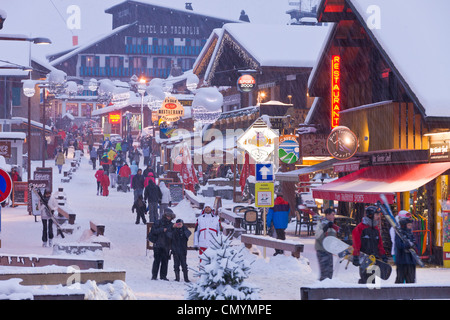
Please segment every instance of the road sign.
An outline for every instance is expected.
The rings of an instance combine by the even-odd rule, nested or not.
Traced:
[[[255,169],[256,177],[256,181],[264,182],[273,181],[274,176],[273,175],[273,164],[269,163],[265,164],[257,163]]]
[[[255,186],[255,206],[258,207],[273,207],[274,205],[274,183],[256,183]]]
[[[9,196],[11,194],[12,190],[12,180],[10,176],[7,172],[2,169],[0,169],[0,203],[4,202]]]

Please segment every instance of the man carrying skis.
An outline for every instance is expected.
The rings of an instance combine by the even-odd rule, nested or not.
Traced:
[[[379,260],[380,258],[385,262],[387,262],[386,254],[383,245],[380,231],[377,225],[379,223],[381,216],[381,210],[375,206],[370,206],[365,209],[365,215],[362,220],[362,222],[358,224],[352,233],[353,243],[353,264],[356,266],[360,266],[360,261],[359,259],[360,251],[368,255],[372,255]],[[368,278],[373,274],[360,267],[359,274],[360,272],[360,279],[358,283],[366,285]]]

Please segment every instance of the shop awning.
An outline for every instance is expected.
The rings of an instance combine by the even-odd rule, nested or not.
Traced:
[[[327,184],[313,189],[312,192],[314,198],[349,202],[374,203],[380,200],[379,195],[385,194],[389,202],[393,204],[394,198],[394,194],[398,192],[404,192],[414,190],[424,185],[446,171],[450,169],[450,162],[445,162],[441,163],[430,163],[410,165],[391,165],[366,167]]]
[[[318,171],[324,170],[331,169],[336,162],[340,161],[333,158],[332,159],[324,161],[320,163],[314,165],[303,167],[299,169],[291,171],[285,172],[281,172],[276,174],[275,179],[279,181],[286,181],[299,182],[299,175],[309,174]]]

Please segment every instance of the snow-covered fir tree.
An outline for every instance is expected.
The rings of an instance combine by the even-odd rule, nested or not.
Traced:
[[[256,300],[260,299],[259,294],[260,289],[248,284],[244,281],[248,276],[250,272],[250,261],[246,260],[242,251],[245,247],[236,248],[232,246],[230,238],[223,235],[217,235],[212,242],[210,247],[200,256],[201,260],[199,268],[196,272],[195,276],[199,278],[196,283],[190,283],[187,288],[186,297],[189,300]]]

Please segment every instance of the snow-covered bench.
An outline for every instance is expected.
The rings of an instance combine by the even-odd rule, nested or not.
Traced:
[[[0,266],[17,267],[42,267],[52,265],[64,267],[77,266],[80,270],[91,269],[103,269],[104,260],[99,259],[95,259],[83,258],[79,257],[75,258],[64,256],[65,257],[57,256],[22,255],[20,255],[0,254]]]
[[[290,251],[295,258],[300,258],[300,253],[303,252],[304,246],[303,244],[292,241],[286,240],[280,240],[267,236],[253,235],[245,234],[241,234],[241,242],[245,244],[246,247],[250,249],[254,245],[276,249]]]
[[[200,201],[198,198],[192,191],[188,190],[184,190],[186,199],[190,202],[191,206],[192,206],[199,209],[203,209],[205,204],[205,203]]]

